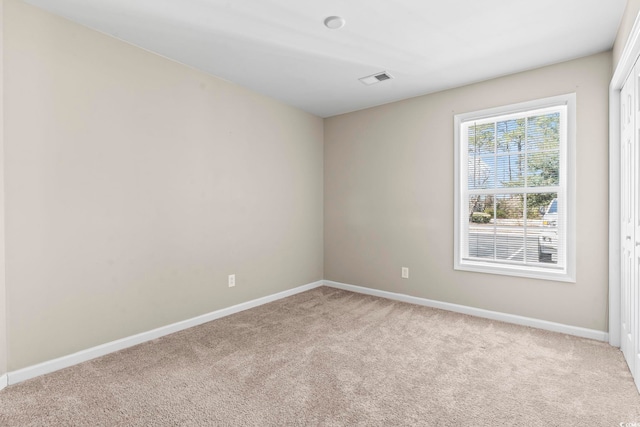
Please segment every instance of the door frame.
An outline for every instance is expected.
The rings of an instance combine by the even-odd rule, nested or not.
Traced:
[[[620,175],[621,157],[620,146],[621,142],[620,123],[620,93],[625,82],[640,55],[640,13],[636,18],[630,34],[625,44],[622,54],[613,74],[609,88],[609,323],[609,343],[613,346],[620,347],[621,343],[621,230],[621,211],[620,207],[621,199],[621,188]]]

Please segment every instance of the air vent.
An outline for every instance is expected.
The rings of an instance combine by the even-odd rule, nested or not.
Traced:
[[[366,85],[370,85],[381,82],[387,80],[389,80],[393,78],[388,72],[379,72],[381,73],[376,73],[376,74],[365,77],[359,79],[362,83]]]

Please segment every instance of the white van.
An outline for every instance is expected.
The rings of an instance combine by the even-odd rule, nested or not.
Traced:
[[[554,198],[550,203],[543,215],[542,222],[544,230],[538,238],[538,261],[548,263],[557,263],[557,236],[558,238],[557,229],[558,212],[557,207],[557,198]]]

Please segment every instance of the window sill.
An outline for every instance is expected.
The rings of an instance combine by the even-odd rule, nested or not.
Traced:
[[[501,264],[499,265],[480,261],[466,260],[456,262],[454,270],[464,271],[511,276],[528,278],[555,281],[572,283],[576,283],[575,275],[571,274],[564,269],[558,268],[557,270],[545,268],[537,268],[532,266],[508,265]]]

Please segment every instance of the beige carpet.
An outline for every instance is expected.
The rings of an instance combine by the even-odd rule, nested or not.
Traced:
[[[235,426],[339,426],[343,425],[384,426],[412,425],[435,426],[615,426],[640,421],[640,398],[619,350],[603,343],[323,287],[225,318],[10,387],[0,392],[0,426]]]

